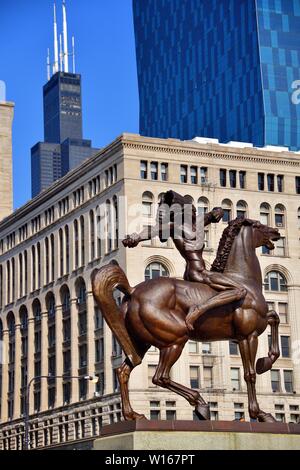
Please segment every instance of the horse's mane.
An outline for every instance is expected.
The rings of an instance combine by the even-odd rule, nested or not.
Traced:
[[[211,267],[211,271],[218,272],[224,272],[225,267],[232,247],[234,241],[236,237],[239,233],[242,227],[245,222],[245,218],[239,217],[234,220],[229,222],[228,226],[225,229],[220,240],[216,257]]]

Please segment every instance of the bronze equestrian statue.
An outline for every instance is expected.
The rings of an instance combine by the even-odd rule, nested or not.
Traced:
[[[194,320],[194,329],[187,328],[186,317],[195,306],[201,306],[220,294],[207,283],[169,278],[161,278],[145,281],[131,288],[123,270],[115,263],[110,263],[95,272],[92,279],[93,293],[105,319],[125,352],[126,358],[118,372],[122,402],[123,415],[126,420],[133,420],[146,418],[132,409],[129,398],[128,381],[133,368],[140,364],[147,350],[153,345],[160,350],[159,362],[153,379],[153,383],[181,395],[195,408],[195,412],[199,419],[210,419],[209,407],[199,393],[171,380],[170,370],[180,356],[186,343],[190,339],[196,341],[213,341],[230,340],[238,342],[244,369],[244,376],[247,386],[250,417],[263,422],[271,422],[275,421],[272,415],[261,410],[257,401],[255,387],[256,375],[268,371],[279,356],[278,334],[279,316],[275,311],[269,311],[262,292],[262,279],[260,266],[255,251],[257,247],[266,246],[271,250],[274,246],[272,242],[281,238],[278,230],[249,219],[238,218],[230,223],[223,233],[211,272],[230,279],[233,285],[243,286],[247,293],[244,297],[211,308]],[[264,332],[268,324],[271,325],[271,340],[268,356],[256,360],[258,336]],[[121,306],[117,306],[113,296],[115,288],[125,294]]]

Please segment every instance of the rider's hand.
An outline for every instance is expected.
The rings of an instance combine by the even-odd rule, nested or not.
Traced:
[[[224,210],[220,207],[216,207],[211,211],[212,215],[212,221],[213,223],[217,223],[223,218],[224,214]]]
[[[128,234],[122,242],[125,248],[126,247],[131,248],[135,247],[139,244],[140,240],[140,238],[138,234],[136,233],[132,233],[134,234],[129,235]]]

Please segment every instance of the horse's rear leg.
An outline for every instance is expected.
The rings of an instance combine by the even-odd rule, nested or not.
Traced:
[[[279,326],[280,320],[278,314],[273,310],[269,311],[267,315],[268,323],[271,327],[271,343],[269,348],[268,357],[264,357],[257,360],[256,367],[256,371],[259,375],[271,369],[273,364],[277,360],[280,355],[279,344]]]
[[[130,375],[134,367],[128,359],[125,359],[122,365],[117,369],[117,373],[120,386],[120,390],[122,402],[122,412],[125,420],[131,420],[146,419],[145,415],[137,413],[133,410],[130,403],[129,394],[128,384]]]
[[[172,367],[181,355],[184,345],[183,343],[179,345],[174,345],[160,350],[160,356],[159,363],[152,381],[155,384],[168,389],[184,397],[191,405],[195,407],[195,413],[200,420],[209,420],[210,416],[209,407],[197,391],[188,388],[171,380],[170,377],[170,371]]]
[[[239,342],[239,346],[243,363],[244,371],[244,378],[246,382],[247,386],[248,396],[249,414],[252,419],[257,419],[262,422],[272,422],[276,421],[272,415],[261,410],[258,403],[256,395],[256,383],[255,360],[257,351],[258,341],[256,334],[253,334],[246,339]]]

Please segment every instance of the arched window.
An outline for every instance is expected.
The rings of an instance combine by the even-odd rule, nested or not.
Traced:
[[[232,202],[228,199],[226,199],[222,201],[222,206],[224,213],[223,218],[223,222],[227,222],[227,223],[232,220]]]
[[[74,256],[75,269],[79,267],[79,235],[78,226],[78,222],[79,221],[75,220],[73,226],[74,224],[74,250],[75,258]]]
[[[15,263],[15,258],[12,258],[11,262],[12,268],[12,301],[16,300],[15,299],[16,291],[16,280]]]
[[[112,235],[113,237],[112,230],[112,219],[111,208],[111,204],[110,200],[107,200],[106,203],[106,252],[109,253],[111,252],[112,248]]]
[[[50,237],[51,255],[51,276],[50,280],[53,281],[55,276],[55,255],[56,257],[55,248],[54,236],[52,233]]]
[[[19,311],[20,321],[21,330],[27,330],[28,326],[28,315],[27,308],[24,306],[22,306]]]
[[[24,294],[26,295],[28,292],[28,259],[27,250],[25,250],[24,255],[24,270],[25,274],[24,281]]]
[[[19,296],[20,298],[23,297],[23,285],[24,287],[23,280],[23,256],[21,252],[19,255],[19,290],[20,288]],[[1,306],[1,302],[0,304]]]
[[[271,211],[270,206],[268,203],[262,203],[260,207],[260,222],[265,225],[270,226],[270,215]]]
[[[169,272],[167,268],[161,263],[157,262],[153,263],[151,263],[146,267],[145,272],[145,280],[156,279],[160,277],[169,277]]]
[[[281,204],[277,204],[275,207],[275,223],[276,227],[284,227],[285,225],[285,207]]]
[[[266,276],[264,282],[264,286],[266,291],[281,292],[287,292],[287,283],[286,279],[283,274],[277,271],[270,271]]]
[[[61,289],[60,292],[62,308],[63,313],[69,312],[71,307],[70,292],[68,286],[64,285]]]
[[[32,291],[35,291],[36,289],[36,261],[35,246],[32,246]]]
[[[84,218],[82,215],[80,218],[80,223],[81,241],[81,266],[84,266],[85,264],[85,223]]]
[[[7,292],[7,302],[8,304],[11,303],[11,274],[10,261],[8,260],[6,264],[6,268]]]
[[[113,199],[113,217],[114,235],[114,248],[117,249],[118,247],[119,229],[118,209],[118,203],[117,196],[114,196]]]
[[[90,260],[91,262],[94,258],[95,260],[95,219],[94,212],[92,209],[89,213],[90,235]]]
[[[65,257],[66,263],[65,268],[67,275],[70,271],[70,250],[69,231],[69,227],[70,226],[66,225],[64,230],[65,232]]]
[[[50,280],[50,266],[49,249],[49,240],[47,236],[45,239],[45,260],[46,278],[46,284],[49,284]]]
[[[247,203],[245,201],[241,200],[239,201],[238,202],[236,208],[237,213],[237,217],[244,218],[248,217],[247,216]]]
[[[37,245],[36,249],[37,263],[37,287],[40,288],[41,286],[41,251],[40,242],[38,242]]]
[[[63,235],[63,231],[61,228],[59,231],[59,268],[60,276],[63,276],[64,274],[64,244]]]
[[[32,305],[33,315],[35,323],[40,321],[41,319],[41,305],[38,299],[35,299]]]
[[[209,210],[209,203],[208,199],[204,197],[200,197],[198,200],[197,206],[198,208],[198,215],[202,214],[206,214]]]
[[[48,318],[51,318],[55,316],[55,309],[56,311],[55,304],[55,298],[53,293],[51,292],[47,294],[46,301],[46,306],[48,314]]]
[[[9,312],[7,316],[7,321],[9,337],[13,337],[15,334],[15,318],[13,312]]]
[[[148,217],[152,217],[153,215],[153,205],[154,197],[152,193],[148,191],[145,191],[142,196],[142,200],[143,216]]]

